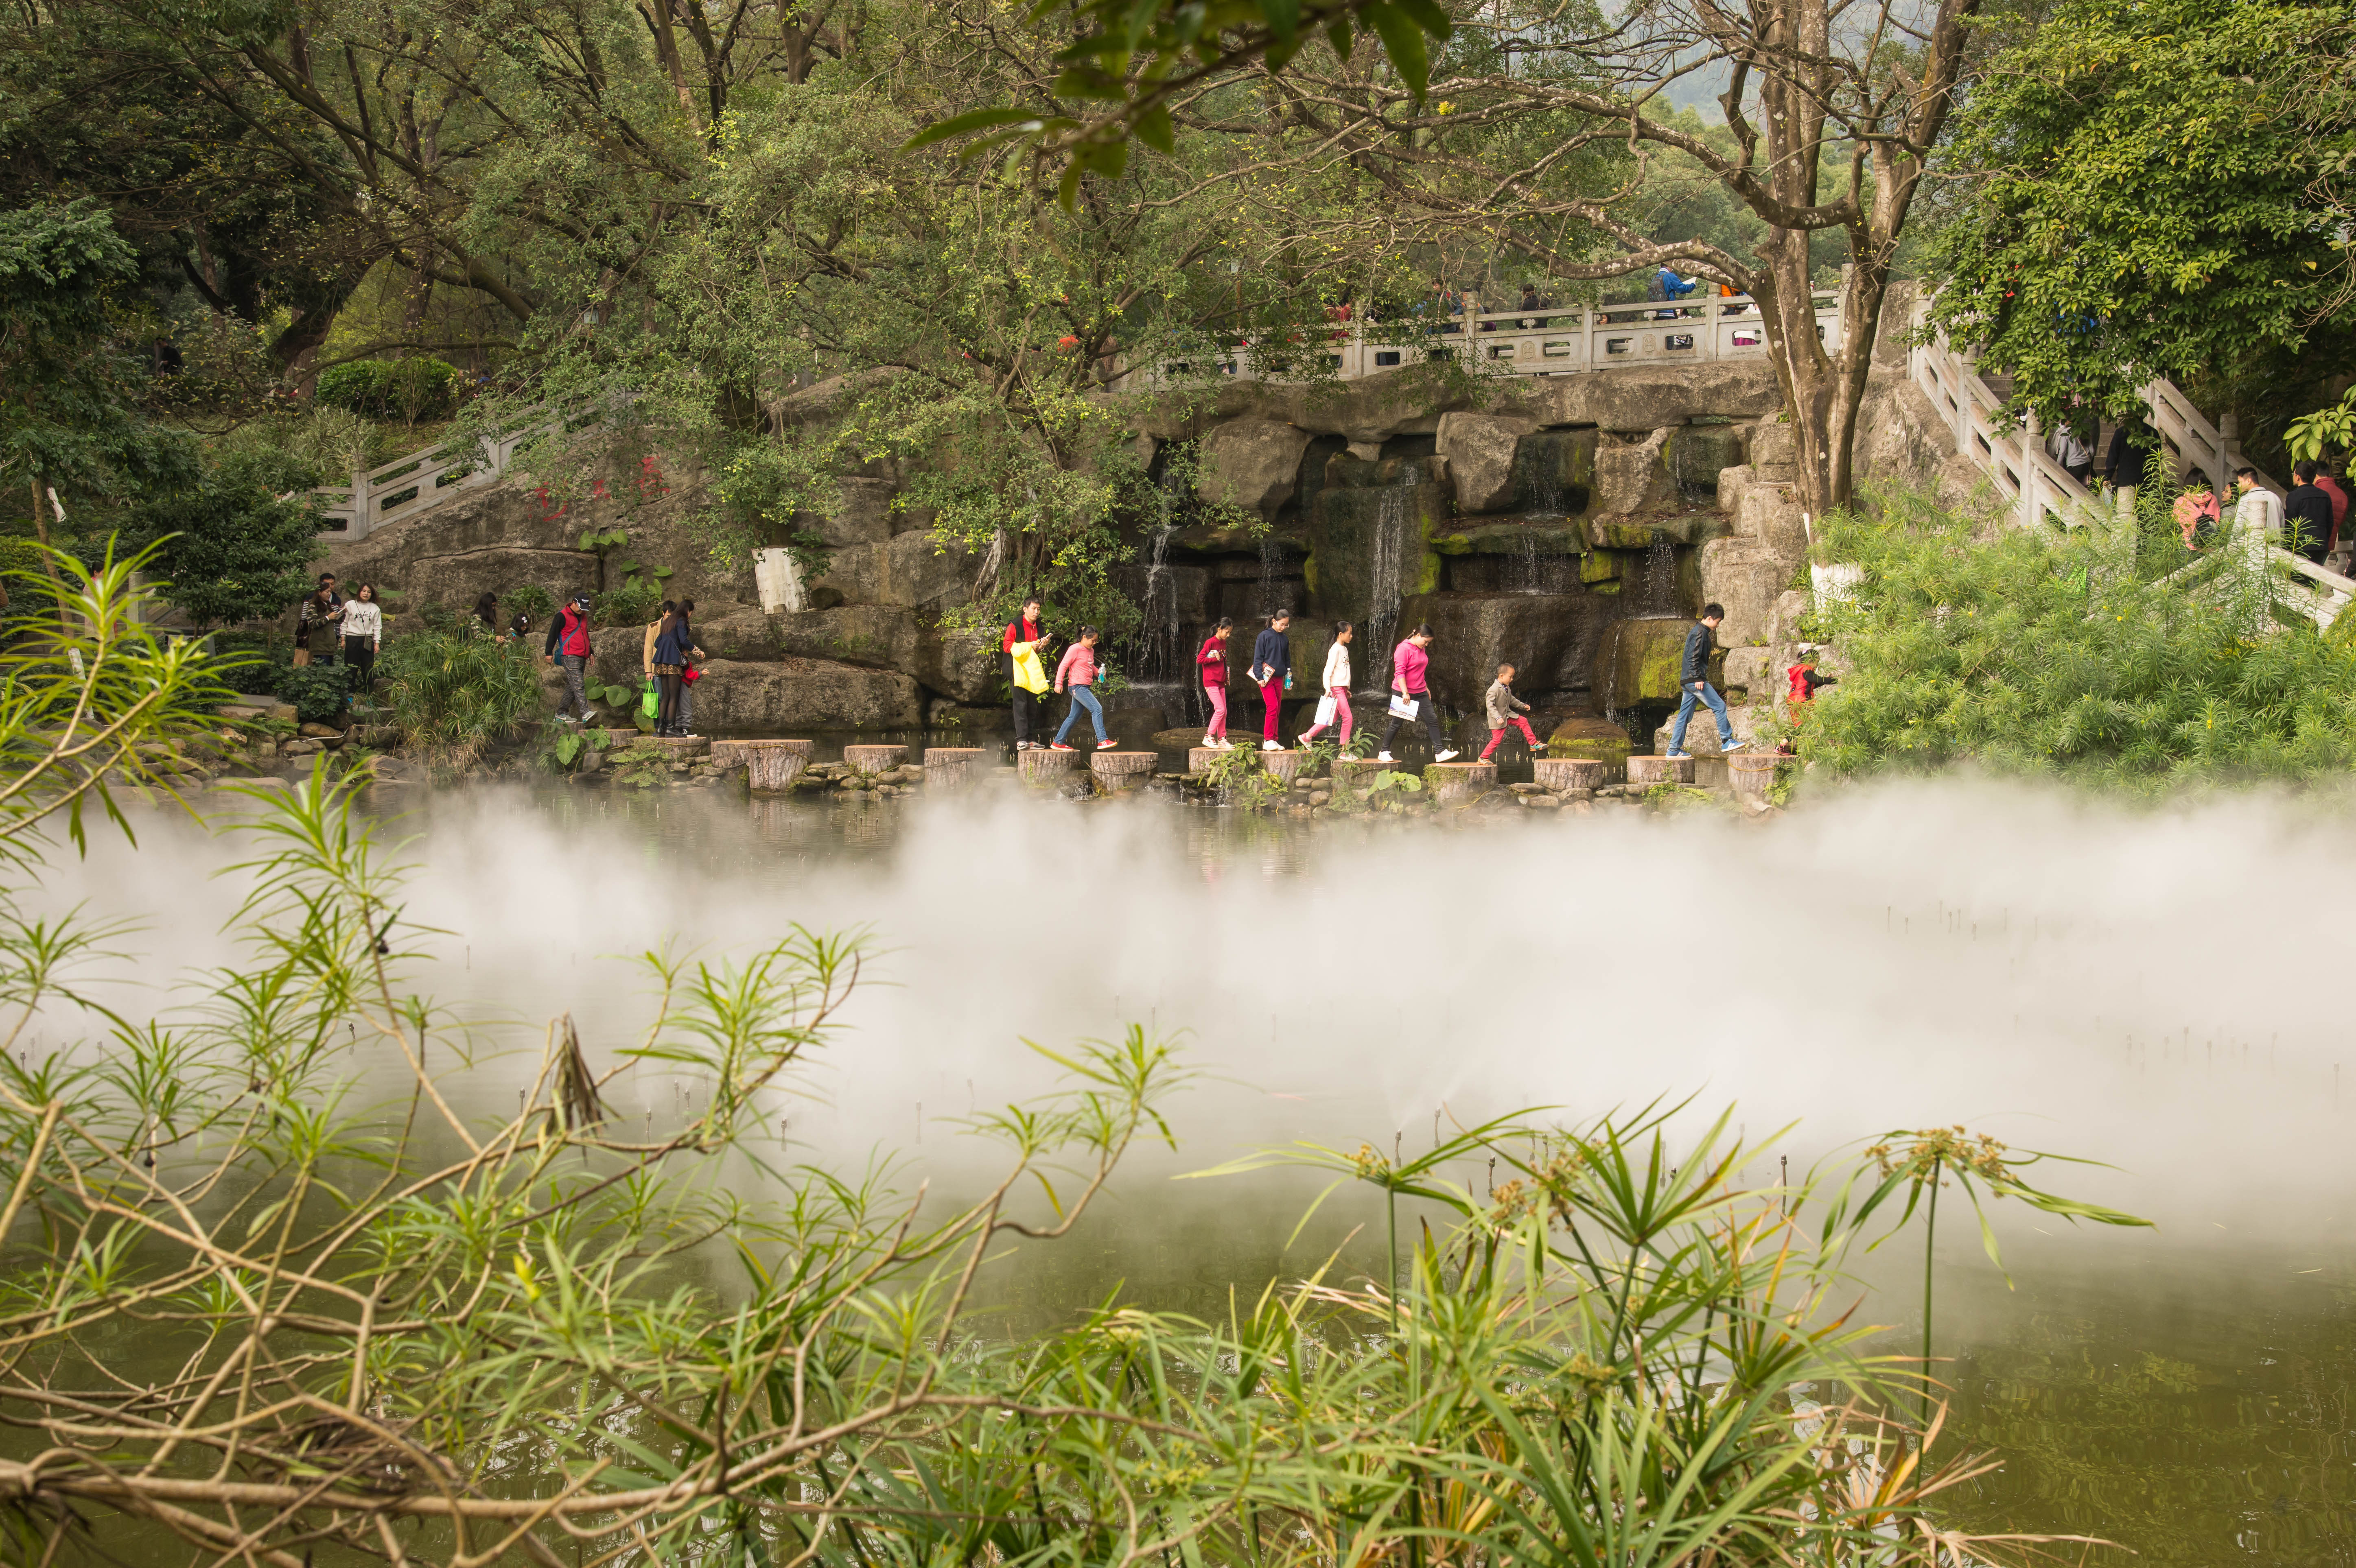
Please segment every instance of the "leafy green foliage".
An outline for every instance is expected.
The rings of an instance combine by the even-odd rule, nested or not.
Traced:
[[[192,487],[148,496],[134,508],[123,535],[135,547],[155,546],[156,570],[166,579],[161,595],[200,626],[275,616],[316,586],[306,566],[325,551],[318,538],[319,511],[309,487],[318,481],[314,471],[280,452],[232,452],[206,463]]]
[[[634,576],[622,585],[601,595],[596,601],[594,612],[599,624],[609,626],[624,626],[647,624],[655,620],[663,594],[661,584],[650,576]]]
[[[2013,25],[2006,48],[1965,102],[1950,166],[1975,171],[1970,201],[1937,240],[1938,318],[1954,338],[1982,345],[1982,364],[2014,375],[2018,401],[2057,411],[2082,398],[2111,411],[2130,407],[2147,380],[2228,375],[2251,382],[2285,378],[2309,353],[2338,368],[2352,337],[2340,318],[2351,265],[2333,180],[2356,149],[2356,116],[2332,99],[2320,61],[2340,58],[2356,15],[2347,4],[2245,4],[2219,7],[2190,1],[2067,0]]]
[[[295,707],[299,722],[341,726],[347,722],[351,694],[350,669],[339,662],[295,667],[290,663],[272,669],[272,689],[281,699]]]
[[[1976,539],[1972,519],[1945,514],[1922,497],[1887,496],[1880,519],[1841,514],[1827,521],[1837,554],[1866,569],[1855,598],[1830,607],[1827,628],[1848,669],[1810,706],[1798,731],[1800,753],[1837,773],[1943,770],[1965,763],[1997,773],[2054,776],[2150,795],[2190,783],[2327,780],[2356,765],[2356,651],[2344,637],[2323,637],[2276,603],[2286,591],[2275,568],[2249,570],[2230,544],[2185,571],[2143,581],[2136,565],[2137,538],[2130,530],[2015,530]]]
[[[515,735],[543,706],[540,670],[535,654],[525,643],[502,642],[465,627],[444,624],[414,628],[387,641],[375,670],[390,683],[386,699],[392,720],[411,746],[443,766],[462,766],[477,759],[487,747]]]
[[[545,587],[535,583],[528,583],[508,590],[505,595],[505,605],[510,613],[519,612],[529,616],[535,625],[544,625],[555,609],[554,596]]]
[[[669,749],[650,739],[641,739],[614,754],[608,764],[608,770],[616,785],[642,790],[668,783],[670,778],[673,757]]]
[[[436,358],[412,357],[391,361],[362,359],[330,367],[318,375],[315,395],[319,403],[373,417],[400,418],[411,422],[444,418],[457,407],[465,381],[455,367]]]

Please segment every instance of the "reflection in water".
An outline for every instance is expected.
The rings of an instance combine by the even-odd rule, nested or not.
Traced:
[[[1961,1226],[1940,1249],[1939,1345],[1957,1390],[1956,1441],[2008,1460],[1951,1505],[1968,1527],[2098,1534],[2167,1564],[2349,1562],[2351,1233],[2355,1107],[2334,1096],[2346,1031],[2335,994],[2286,977],[2337,974],[2340,933],[2356,925],[2356,856],[2331,826],[2261,801],[2127,817],[2029,793],[1920,786],[1864,793],[1756,830],[1718,821],[1516,812],[1457,824],[1298,823],[1132,798],[1087,806],[1047,797],[841,805],[714,790],[474,792],[433,801],[418,817],[412,919],[447,931],[436,999],[478,1016],[576,1015],[592,1058],[606,1061],[648,1017],[642,978],[600,957],[676,944],[743,949],[792,924],[873,928],[875,957],[845,1039],[793,1111],[794,1157],[853,1161],[896,1146],[949,1201],[993,1168],[949,1123],[1042,1085],[1044,1070],[1017,1042],[1108,1034],[1130,1020],[1187,1034],[1207,1080],[1172,1109],[1181,1150],[1138,1157],[1097,1219],[1068,1243],[1020,1248],[988,1284],[1003,1332],[1017,1333],[1108,1294],[1212,1317],[1227,1293],[1310,1273],[1342,1246],[1344,1273],[1367,1268],[1372,1202],[1345,1190],[1286,1249],[1314,1188],[1286,1175],[1173,1184],[1168,1178],[1290,1139],[1429,1147],[1435,1124],[1547,1104],[1577,1117],[1669,1094],[1735,1112],[1754,1137],[1795,1119],[1794,1165],[1890,1127],[1963,1122],[2015,1144],[2111,1161],[2051,1177],[2054,1189],[2155,1218],[2160,1232],[2109,1234],[1997,1204],[2013,1294]],[[206,875],[235,852],[154,825],[136,857],[109,846],[60,867],[41,899],[147,912],[159,887],[177,901],[152,944],[165,965],[221,960],[208,944],[237,889]],[[1906,1346],[1919,1310],[1919,1242],[1877,1253],[1864,1312]],[[679,1117],[698,1089],[648,1073],[616,1096],[629,1116]],[[2263,918],[2292,888],[2298,918]]]

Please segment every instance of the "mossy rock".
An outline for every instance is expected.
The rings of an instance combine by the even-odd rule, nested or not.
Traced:
[[[1580,529],[1561,525],[1539,526],[1497,521],[1439,536],[1430,540],[1434,551],[1448,556],[1478,555],[1516,556],[1532,548],[1540,555],[1561,557],[1584,555],[1589,548]]]
[[[1587,553],[1580,559],[1580,578],[1582,584],[1592,586],[1599,583],[1616,582],[1621,578],[1622,568],[1621,557],[1599,549]]]
[[[1633,748],[1625,731],[1609,720],[1590,716],[1565,720],[1548,736],[1547,753],[1550,757],[1588,759],[1605,763],[1607,778],[1623,773],[1626,759]]]
[[[1600,549],[1648,550],[1657,543],[1691,547],[1730,533],[1730,527],[1724,517],[1717,512],[1695,512],[1673,517],[1649,519],[1642,522],[1599,517],[1588,519],[1584,529],[1588,541]]]
[[[1611,628],[1599,649],[1592,675],[1594,699],[1610,709],[1627,709],[1644,701],[1672,702],[1678,700],[1684,645],[1693,624],[1679,617],[1622,620]]]

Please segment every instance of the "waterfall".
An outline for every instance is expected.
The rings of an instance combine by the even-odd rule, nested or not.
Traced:
[[[1644,603],[1642,613],[1646,616],[1667,616],[1676,614],[1676,564],[1673,546],[1655,530],[1647,556]]]
[[[1416,521],[1413,490],[1393,486],[1377,489],[1367,622],[1369,655],[1365,660],[1373,690],[1387,689],[1390,677],[1391,655],[1402,597],[1407,533]]]
[[[1176,528],[1174,476],[1165,474],[1158,487],[1158,520],[1152,537],[1144,602],[1144,645],[1141,675],[1167,677],[1173,672],[1179,655],[1179,625],[1174,575],[1166,559],[1169,542]]]
[[[799,613],[807,609],[807,599],[798,566],[787,548],[763,549],[756,553],[755,570],[755,587],[764,613]]]
[[[1546,592],[1536,532],[1526,524],[1520,532],[1509,583],[1510,592],[1525,594],[1537,594]]]

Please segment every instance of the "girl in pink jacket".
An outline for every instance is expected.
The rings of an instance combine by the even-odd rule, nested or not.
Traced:
[[[1119,743],[1108,736],[1102,707],[1091,689],[1097,676],[1095,649],[1101,635],[1096,627],[1082,626],[1058,666],[1054,683],[1055,691],[1064,691],[1068,685],[1072,701],[1051,745],[1054,751],[1073,751],[1065,739],[1084,707],[1092,719],[1098,750],[1108,750]]]

